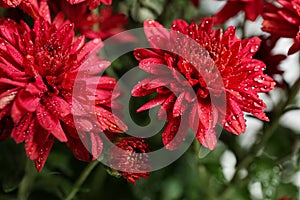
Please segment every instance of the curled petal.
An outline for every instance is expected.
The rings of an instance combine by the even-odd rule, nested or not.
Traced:
[[[4,109],[4,108],[12,102],[16,97],[18,92],[17,93],[17,89],[12,89],[14,90],[9,90],[5,92],[0,95],[0,110]]]

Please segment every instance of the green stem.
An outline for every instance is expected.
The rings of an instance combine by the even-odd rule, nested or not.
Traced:
[[[193,146],[194,144],[194,149],[196,156],[196,160],[198,171],[199,176],[206,186],[204,190],[203,191],[207,196],[211,200],[218,200],[218,199],[215,193],[211,188],[210,185],[210,181],[209,177],[207,173],[206,167],[202,164],[200,158],[199,159],[200,147],[201,147],[199,142],[196,140],[195,139]]]
[[[80,189],[82,185],[88,177],[93,170],[99,163],[99,161],[97,160],[88,164],[87,166],[77,180],[74,185],[71,191],[67,196],[65,199],[66,200],[71,200],[75,197],[77,193]]]
[[[253,146],[252,149],[248,155],[244,157],[244,159],[237,165],[235,173],[233,176],[232,180],[228,183],[227,187],[222,191],[220,196],[224,198],[225,200],[227,196],[231,190],[231,187],[235,185],[238,180],[238,173],[241,169],[246,168],[252,163],[254,159],[258,152],[260,152],[265,146],[268,141],[272,136],[279,125],[280,119],[282,115],[285,111],[287,106],[291,103],[292,103],[296,96],[300,88],[300,76],[292,86],[288,97],[280,102],[276,107],[277,109],[271,121],[269,126],[264,130],[264,133],[262,138],[260,142]]]
[[[32,161],[32,160],[27,159],[26,164],[26,169],[25,171],[26,173],[21,182],[19,186],[18,195],[18,200],[24,200],[28,199],[29,196],[35,179],[37,174],[36,170]]]

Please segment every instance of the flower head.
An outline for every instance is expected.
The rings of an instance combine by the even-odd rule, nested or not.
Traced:
[[[88,5],[85,1],[79,4],[71,5],[65,1],[53,0],[48,2],[54,13],[58,13],[62,11],[68,20],[74,23],[76,31],[89,38],[100,38],[103,40],[107,38],[124,30],[124,26],[126,25],[128,21],[127,17],[123,14],[119,13],[114,14],[111,7],[105,7],[101,8],[100,13],[96,14],[92,12],[88,9]]]
[[[278,37],[270,36],[269,37],[261,36],[262,41],[259,49],[255,55],[254,54],[254,58],[262,61],[266,64],[266,68],[265,73],[266,74],[274,78],[275,80],[276,75],[282,75],[283,71],[279,68],[280,63],[284,60],[286,59],[286,55],[280,54],[275,54],[274,55],[273,50],[278,40]],[[284,87],[284,86],[281,80],[276,80],[276,86],[281,88]]]
[[[100,10],[100,11],[95,24],[98,30],[92,30],[92,28],[93,27],[80,29],[80,32],[85,35],[89,38],[100,38],[104,40],[105,39],[118,33],[123,31],[124,30],[124,26],[128,23],[128,19],[127,18],[124,14],[120,13],[113,13],[112,8],[110,7],[105,7]]]
[[[262,30],[267,32],[275,36],[279,37],[294,38],[294,43],[287,53],[292,54],[296,52],[300,49],[300,34],[299,30],[300,22],[300,0],[294,0],[291,1],[287,0],[276,0],[280,5],[280,7],[274,4],[270,3],[266,3],[266,5],[262,16],[263,16],[264,20],[262,26]]]
[[[251,113],[256,117],[262,120],[268,120],[267,116],[262,112],[266,107],[265,103],[259,98],[258,93],[271,91],[275,84],[273,79],[262,73],[266,65],[262,62],[252,58],[258,49],[261,40],[257,37],[241,40],[236,37],[234,27],[230,27],[223,33],[221,29],[215,30],[212,29],[213,24],[212,19],[206,18],[198,25],[195,23],[188,24],[182,20],[178,20],[174,21],[170,32],[165,29],[157,21],[149,20],[144,23],[144,29],[149,42],[152,49],[136,49],[134,53],[137,60],[139,60],[139,67],[151,75],[139,83],[135,86],[132,92],[132,96],[143,96],[156,93],[157,96],[137,110],[142,111],[162,104],[158,114],[162,118],[165,110],[167,114],[167,124],[162,135],[164,144],[167,148],[172,149],[176,148],[176,144],[168,145],[176,135],[181,121],[186,122],[194,131],[199,142],[210,149],[214,149],[216,145],[216,138],[215,127],[217,123],[223,126],[227,130],[235,134],[239,134],[245,131],[246,126],[243,112]],[[193,63],[188,62],[187,59],[168,51],[163,50],[162,45],[168,46],[168,49],[178,49],[186,55]],[[223,91],[225,91],[226,97],[226,102],[219,102],[221,105],[211,103],[211,98],[219,98]],[[192,45],[191,38],[195,44],[195,40],[202,49],[197,49]],[[185,81],[173,72],[178,71],[187,81]],[[193,98],[192,92],[188,92],[191,87],[197,98]],[[181,119],[184,113],[188,113],[188,117]],[[216,80],[220,74],[222,83]],[[221,104],[226,104],[226,111]],[[178,37],[178,32],[182,34],[182,37]],[[214,71],[214,65],[219,72]],[[163,69],[161,65],[168,66]],[[177,145],[182,141],[177,140]]]
[[[76,156],[82,160],[89,160],[97,158],[101,152],[102,148],[102,143],[99,133],[92,132],[89,128],[90,124],[82,119],[82,129],[91,131],[84,136],[78,135],[76,129],[73,118],[72,105],[72,96],[73,88],[79,68],[82,64],[88,58],[89,54],[93,49],[101,47],[101,40],[98,39],[85,43],[85,37],[74,37],[74,24],[63,20],[64,16],[60,14],[50,23],[50,18],[49,9],[45,9],[44,13],[46,17],[40,17],[35,20],[33,29],[23,22],[17,23],[10,19],[2,20],[0,26],[0,113],[6,113],[6,115],[0,115],[0,120],[4,120],[4,116],[10,116],[14,124],[12,132],[12,136],[17,143],[25,142],[25,149],[28,157],[35,161],[37,170],[41,170],[45,163],[54,141],[56,139],[62,142],[66,142]],[[113,99],[111,95],[115,82],[113,79],[103,77],[99,82],[97,89],[96,100],[96,114],[101,127],[103,131],[115,132],[120,133],[127,127],[116,119],[110,111],[110,102],[107,98]],[[110,63],[95,58],[94,65],[105,67]],[[82,143],[91,143],[90,148],[91,155]]]
[[[232,17],[236,15],[241,11],[245,12],[245,16],[247,20],[255,21],[256,19],[261,13],[263,9],[263,4],[264,6],[263,0],[228,0],[225,5],[219,12],[215,14],[214,18],[215,20],[215,24],[222,24]]]
[[[135,181],[141,178],[149,178],[149,173],[150,165],[148,157],[145,153],[149,152],[150,150],[147,144],[141,139],[133,137],[127,137],[120,140],[116,142],[116,146],[112,147],[110,154],[111,154],[110,163],[113,166],[118,166],[118,169],[123,169],[118,171],[123,177],[133,184],[135,184]],[[138,169],[133,172],[131,171],[134,169]]]

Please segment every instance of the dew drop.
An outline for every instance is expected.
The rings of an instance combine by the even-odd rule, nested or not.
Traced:
[[[176,132],[177,130],[177,125],[173,125],[170,130],[172,131],[170,132]]]

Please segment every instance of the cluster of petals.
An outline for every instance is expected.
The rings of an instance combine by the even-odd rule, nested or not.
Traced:
[[[141,178],[149,178],[149,172],[151,169],[151,164],[146,152],[150,152],[150,149],[143,139],[139,138],[131,137],[126,137],[124,138],[119,138],[115,145],[110,151],[110,164],[113,166],[117,166],[118,169],[122,169],[122,171],[120,170],[117,172],[120,174],[130,182],[130,183],[135,184],[135,181]]]
[[[34,18],[36,18],[40,16],[39,9],[39,3],[44,1],[48,1],[49,4],[54,3],[54,4],[59,3],[73,5],[84,4],[88,5],[89,9],[92,10],[97,8],[101,3],[106,5],[110,5],[112,2],[112,0],[63,0],[59,1],[53,0],[0,0],[0,6],[6,8],[14,8],[18,7],[22,9],[25,12]],[[75,14],[78,16],[78,13]]]
[[[120,32],[124,31],[124,26],[128,23],[128,19],[124,14],[120,13],[114,13],[111,7],[102,7],[97,15],[88,9],[88,4],[85,2],[79,4],[73,5],[70,4],[65,1],[55,0],[48,1],[53,13],[58,13],[62,11],[67,19],[74,23],[76,31],[85,36],[92,39],[96,38],[100,38],[103,40]]]
[[[275,54],[273,51],[276,44],[279,38],[275,36],[262,36],[260,37],[262,41],[259,49],[254,56],[254,58],[263,61],[266,65],[266,69],[264,73],[276,79],[276,76],[279,77],[285,72],[280,69],[280,66],[281,62],[285,60],[287,56],[282,54]],[[283,88],[284,86],[282,82],[282,80],[276,80],[276,87],[278,87]]]
[[[150,75],[149,77],[141,81],[133,88],[132,95],[137,97],[152,94],[157,94],[154,98],[137,110],[142,111],[161,105],[158,115],[161,119],[167,119],[167,123],[162,134],[163,144],[169,149],[174,149],[182,142],[183,137],[175,142],[172,141],[177,133],[181,122],[188,124],[182,132],[187,132],[188,127],[191,127],[196,134],[196,137],[203,146],[214,149],[216,145],[216,134],[215,130],[216,124],[220,124],[228,131],[235,134],[239,134],[244,132],[246,127],[244,116],[244,112],[250,113],[261,120],[269,120],[263,111],[266,107],[265,103],[259,98],[258,93],[264,93],[273,89],[275,85],[273,79],[263,73],[266,67],[264,63],[252,58],[259,48],[260,40],[258,37],[249,38],[241,40],[235,36],[235,27],[230,27],[223,33],[222,29],[213,30],[213,20],[210,18],[205,18],[199,25],[195,23],[189,24],[182,20],[177,20],[173,22],[170,32],[157,22],[153,20],[147,20],[144,24],[144,30],[149,42],[151,49],[136,49],[134,54],[139,63],[139,67]],[[180,33],[191,39],[207,52],[208,57],[202,56],[200,51],[196,50],[184,37],[173,36],[174,33]],[[181,52],[185,52],[187,57],[194,59],[192,64],[180,56],[168,51],[163,50],[162,45],[168,46],[168,49],[180,49]],[[222,91],[225,91],[226,101],[212,104],[211,98],[218,98],[222,99]],[[177,76],[174,71],[180,72],[183,77],[188,81],[189,85],[186,85],[184,80]],[[187,92],[191,86],[197,98],[193,98],[191,93]],[[216,81],[219,73],[224,84],[223,85]],[[215,72],[214,66],[216,66],[218,73]],[[201,72],[208,71],[204,76]],[[226,110],[223,105],[226,104]],[[162,65],[167,67],[161,68]],[[163,116],[166,112],[167,116]]]
[[[55,139],[66,144],[78,159],[88,161],[95,159],[99,156],[102,150],[101,134],[86,127],[82,126],[82,131],[86,135],[79,135],[74,122],[72,103],[74,99],[72,95],[74,85],[79,68],[89,58],[89,53],[96,48],[100,48],[102,44],[101,39],[95,39],[85,44],[85,36],[76,37],[74,31],[74,25],[68,21],[64,21],[64,17],[60,13],[51,23],[49,10],[46,4],[41,4],[40,9],[40,13],[44,13],[44,17],[37,18],[32,29],[24,22],[17,23],[10,19],[1,19],[0,24],[0,117],[1,123],[5,120],[9,122],[13,126],[3,127],[7,130],[12,129],[11,135],[17,143],[25,142],[25,150],[29,158],[35,161],[36,167],[39,172],[42,169],[46,161]],[[102,131],[105,132],[122,133],[127,128],[121,121],[111,113],[111,107],[113,99],[112,94],[113,89],[116,83],[114,79],[109,77],[102,77],[99,81],[97,87],[95,111]],[[95,57],[92,63],[103,68],[107,67],[109,63],[97,57]],[[84,120],[82,118],[82,124],[86,124]],[[87,147],[85,143],[91,144]],[[7,133],[1,130],[2,134]],[[87,128],[89,132],[85,131]]]
[[[224,23],[225,22],[229,19],[235,16],[240,12],[243,11],[245,14],[246,19],[250,20],[251,21],[255,21],[260,14],[262,13],[264,4],[263,0],[228,0],[225,5],[219,12],[214,15],[215,24],[219,25]]]
[[[277,0],[273,3],[265,3],[264,11],[262,15],[264,20],[262,26],[262,30],[271,34],[275,36],[279,37],[294,38],[294,44],[290,48],[288,54],[292,54],[300,50],[300,34],[299,30],[300,22],[300,0]]]

